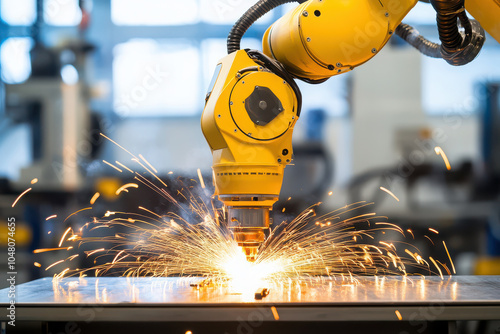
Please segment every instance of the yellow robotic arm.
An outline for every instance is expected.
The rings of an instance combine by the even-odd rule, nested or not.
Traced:
[[[291,162],[292,152],[292,134],[293,128],[300,114],[300,91],[293,80],[280,65],[258,52],[247,51],[243,50],[229,54],[217,66],[209,91],[201,122],[203,132],[213,153],[213,177],[215,185],[215,193],[225,205],[228,226],[249,260],[254,260],[260,245],[265,239],[265,232],[270,226],[269,212],[279,196],[285,166]]]
[[[474,60],[484,43],[484,31],[478,23],[467,18],[463,0],[429,0],[436,11],[441,44],[433,43],[420,36],[416,30],[400,22],[416,4],[418,0],[317,0],[301,1],[279,0],[260,0],[241,17],[233,27],[228,38],[228,55],[219,62],[209,89],[201,122],[202,130],[213,154],[213,176],[216,196],[224,203],[228,226],[249,260],[255,260],[259,247],[265,240],[270,223],[269,213],[279,196],[285,167],[292,159],[292,135],[294,126],[300,115],[301,95],[294,78],[311,83],[320,83],[335,75],[349,71],[371,59],[384,47],[393,34],[397,34],[423,53],[431,57],[442,58],[452,65],[462,65]],[[247,29],[261,16],[276,7],[287,2],[299,2],[298,6],[278,20],[265,32],[262,51],[240,49],[240,41]],[[497,19],[500,15],[500,5],[497,0],[475,0],[470,9],[483,20],[490,33],[500,40],[500,27]]]
[[[404,17],[416,4],[418,0],[378,1],[347,1],[317,0],[304,2],[288,13],[272,25],[264,34],[263,49],[265,54],[280,61],[292,75],[298,78],[313,80],[323,80],[335,75],[349,71],[366,62],[376,55],[388,41]]]

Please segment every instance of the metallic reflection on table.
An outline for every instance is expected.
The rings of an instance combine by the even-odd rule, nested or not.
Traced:
[[[404,318],[413,310],[424,305],[435,305],[447,309],[439,314],[445,320],[449,317],[453,317],[451,310],[460,320],[468,314],[487,319],[500,319],[500,276],[482,276],[424,277],[357,277],[358,282],[353,283],[348,279],[326,277],[305,280],[300,284],[292,281],[279,284],[269,284],[270,294],[262,300],[254,300],[254,291],[237,291],[233,288],[225,286],[208,287],[197,289],[189,285],[200,278],[134,278],[112,277],[88,278],[68,278],[57,280],[45,278],[17,286],[17,304],[20,319],[29,320],[37,312],[43,309],[43,313],[50,318],[55,319],[61,314],[61,310],[83,305],[101,305],[104,310],[119,307],[122,311],[129,307],[139,310],[145,308],[164,308],[165,312],[155,313],[159,317],[156,321],[168,321],[168,311],[179,310],[191,310],[190,315],[182,315],[187,320],[196,321],[208,318],[198,311],[204,310],[220,321],[235,319],[245,308],[268,307],[275,306],[280,313],[280,319],[294,321],[299,319],[310,320],[331,320],[342,319],[349,311],[351,319],[368,320],[376,320],[382,317],[386,320],[396,320],[394,310],[399,309]],[[0,307],[8,304],[7,289],[0,291]],[[100,315],[104,320],[113,318],[112,312],[107,315],[103,310]],[[383,307],[389,307],[391,312],[383,313]],[[326,309],[337,309],[325,316]],[[216,313],[222,308],[232,310]],[[63,319],[68,320],[72,316],[68,316]],[[154,313],[149,318],[154,319]]]

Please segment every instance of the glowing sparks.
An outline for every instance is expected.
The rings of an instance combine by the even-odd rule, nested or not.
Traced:
[[[415,239],[415,237],[411,229],[407,229],[407,232],[411,234],[412,238]]]
[[[205,185],[205,183],[202,176],[201,171],[198,167],[197,172],[200,182],[201,186],[204,190],[206,188]]]
[[[439,233],[436,229],[430,228],[428,230],[436,234],[440,234]]]
[[[105,248],[99,248],[101,249],[92,250],[94,251],[87,252],[87,257],[99,252],[105,251]]]
[[[449,252],[444,240],[443,239],[443,244],[449,259],[452,267],[453,273],[456,274],[456,272],[453,261],[452,260]]]
[[[328,194],[330,197],[333,193],[333,191],[330,191]]]
[[[158,218],[162,218],[161,216],[153,212],[152,211],[145,208],[141,206],[138,207],[138,208],[145,211],[158,217]]]
[[[90,210],[93,208],[91,207],[87,207],[89,208],[84,208],[73,213],[68,216],[64,221],[65,222],[71,217],[83,211]]]
[[[61,247],[63,242],[64,242],[65,238],[70,231],[71,231],[71,227],[68,227],[64,234],[63,235],[58,245],[58,247]]]
[[[158,172],[144,157],[140,154],[139,155],[140,159],[141,159],[153,170],[156,175]]]
[[[32,252],[35,254],[42,253],[52,251],[62,250],[66,250],[69,248],[65,247],[60,247],[56,248],[49,248],[41,249],[37,249]]]
[[[447,170],[451,170],[451,166],[449,161],[445,153],[442,149],[441,147],[437,146],[435,148],[435,153],[438,155],[440,155],[445,163]]]
[[[137,184],[133,183],[129,183],[122,186],[116,190],[115,194],[118,195],[123,191],[128,192],[128,188],[138,188],[139,186]]]
[[[387,227],[379,227],[369,230],[355,228],[356,224],[372,219],[382,218],[370,213],[341,219],[341,215],[346,215],[351,211],[365,208],[368,204],[364,203],[354,204],[318,218],[314,209],[308,209],[292,221],[279,224],[271,231],[271,237],[266,240],[259,251],[255,262],[248,262],[226,226],[218,224],[212,215],[207,213],[208,208],[192,202],[200,219],[198,224],[189,223],[178,216],[174,219],[159,215],[142,207],[138,207],[150,215],[148,223],[144,214],[135,214],[137,219],[128,218],[125,213],[113,212],[113,219],[109,221],[94,221],[92,230],[102,227],[109,228],[114,225],[124,226],[132,231],[124,236],[118,233],[108,237],[107,241],[117,245],[129,245],[126,249],[112,246],[84,252],[89,256],[98,252],[105,252],[113,258],[101,263],[96,261],[96,266],[87,269],[66,271],[64,275],[82,274],[91,269],[101,276],[110,270],[122,272],[124,276],[202,276],[211,278],[215,282],[227,284],[236,292],[252,295],[257,288],[267,285],[268,280],[285,282],[286,280],[325,275],[331,276],[343,276],[347,284],[357,284],[356,274],[367,275],[406,274],[406,265],[428,268],[427,264],[412,255],[413,264],[399,257],[396,252],[396,246],[391,242],[382,242],[377,246],[360,242],[365,238],[371,239],[379,232],[390,230],[400,231],[391,224]],[[81,243],[94,242],[80,235],[74,234],[66,240],[69,230],[63,240]]]
[[[431,260],[431,261],[435,266],[438,270],[439,274],[442,280],[443,278],[444,280],[442,272],[435,260],[431,257],[428,258]]]
[[[90,201],[90,205],[94,205],[96,201],[100,196],[100,193],[98,192],[96,192],[93,196]]]
[[[31,188],[29,188],[19,195],[13,203],[12,206],[12,208],[14,208],[18,201],[27,193],[33,189]]]
[[[379,225],[387,225],[393,227],[396,231],[400,232],[404,237],[404,233],[402,229],[398,226],[392,223],[384,222],[378,222],[374,224]]]
[[[271,309],[272,312],[275,320],[278,321],[279,319],[279,315],[275,306],[272,306]]]
[[[34,253],[52,250],[73,249],[60,246],[71,241],[74,248],[64,261],[69,266],[55,278],[78,275],[82,277],[89,272],[96,275],[117,274],[129,277],[146,276],[204,277],[208,286],[226,285],[234,292],[250,296],[252,301],[257,288],[270,287],[269,283],[294,284],[308,278],[317,277],[336,280],[349,290],[359,283],[356,275],[407,275],[408,267],[430,271],[429,264],[418,253],[406,250],[407,256],[398,248],[400,236],[396,239],[390,240],[393,233],[398,233],[406,237],[400,226],[387,222],[387,218],[369,211],[370,204],[365,202],[354,203],[332,212],[320,215],[315,208],[321,203],[307,209],[292,220],[274,224],[269,236],[260,247],[255,262],[249,262],[233,237],[230,229],[218,220],[225,215],[224,207],[218,209],[209,197],[194,195],[206,187],[199,168],[198,173],[199,183],[192,179],[188,184],[182,184],[175,198],[171,191],[167,191],[165,183],[154,174],[156,170],[140,155],[140,160],[133,155],[133,159],[153,177],[148,179],[144,173],[133,172],[138,183],[128,183],[117,190],[117,195],[131,187],[145,186],[170,204],[169,211],[157,208],[151,209],[140,206],[131,213],[107,210],[101,219],[96,218],[75,230],[68,228],[61,239],[58,248],[38,250]],[[77,257],[83,251],[86,257],[94,255],[92,268],[74,269],[78,261],[69,262]],[[106,234],[103,239],[91,233],[98,229]],[[432,260],[442,277],[439,265],[446,268],[445,264]],[[272,310],[275,320],[280,318],[274,306]],[[123,164],[116,162],[117,166],[126,169]],[[93,209],[89,207],[73,213]],[[414,237],[412,230],[406,230]],[[84,243],[88,247],[80,249]]]
[[[117,164],[121,167],[127,170],[128,171],[133,174],[134,173],[133,170],[132,170],[120,162],[119,161],[115,161],[116,165]]]
[[[434,243],[430,237],[426,235],[423,236],[426,238],[434,245]]]
[[[394,245],[392,243],[388,243],[383,241],[379,241],[379,243],[387,247],[388,248],[392,248],[396,249]]]
[[[385,192],[391,196],[397,201],[399,202],[400,201],[398,197],[392,192],[386,188],[384,187],[380,187],[380,191],[381,190]]]
[[[37,262],[34,262],[34,266],[39,267],[41,267],[41,264]]]
[[[256,263],[248,262],[243,252],[237,247],[232,249],[232,252],[226,260],[225,258],[222,268],[230,280],[233,288],[237,291],[254,291],[265,284],[265,279],[269,278],[272,274],[279,272],[282,268],[280,264],[275,262],[261,263]]]
[[[45,269],[46,271],[55,266],[59,264],[64,262],[64,260],[60,260],[50,265]]]
[[[122,173],[123,171],[119,168],[108,162],[104,160],[102,160],[104,163],[113,168],[119,172]]]
[[[395,313],[397,317],[400,321],[404,319],[403,318],[399,310],[395,310]]]
[[[111,211],[107,211],[104,216],[105,217],[110,217],[111,215],[115,215],[116,213]]]
[[[134,155],[122,146],[117,143],[117,142],[108,137],[102,133],[100,133],[100,135],[114,144],[132,156],[136,157]]]
[[[47,221],[52,219],[57,218],[57,215],[52,215],[48,217],[45,219]]]
[[[114,264],[122,253],[126,251],[123,250],[119,252],[115,257],[112,262],[112,264]]]
[[[32,185],[37,183],[39,181],[37,180],[39,179],[35,178],[31,180],[31,183]]]
[[[54,276],[55,279],[59,279],[64,277],[64,276],[70,269],[71,268],[67,268],[65,269],[60,273]]]

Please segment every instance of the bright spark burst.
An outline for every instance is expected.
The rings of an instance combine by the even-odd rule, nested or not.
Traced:
[[[408,245],[405,241],[397,241],[405,237],[404,231],[397,225],[387,222],[387,217],[378,216],[374,213],[366,213],[372,203],[358,202],[321,216],[316,215],[319,204],[311,207],[291,221],[285,221],[275,227],[261,247],[255,262],[249,262],[232,237],[231,231],[218,221],[224,216],[224,210],[216,208],[209,198],[201,197],[195,194],[192,185],[184,185],[183,190],[177,193],[179,199],[184,198],[188,203],[180,203],[167,191],[165,183],[151,171],[151,165],[141,156],[146,165],[132,155],[134,161],[151,174],[152,180],[144,176],[142,172],[133,171],[138,182],[134,187],[147,187],[174,206],[180,213],[169,212],[161,214],[140,206],[139,211],[130,213],[107,211],[101,219],[95,218],[80,228],[67,228],[57,248],[36,250],[35,253],[57,250],[71,250],[70,255],[64,260],[53,263],[47,269],[64,264],[66,268],[54,277],[96,275],[151,276],[204,276],[214,284],[228,284],[236,291],[254,291],[270,282],[287,282],[319,276],[341,277],[343,284],[357,284],[356,275],[407,275],[407,266],[426,270],[431,273],[429,262],[423,259],[416,248],[398,253],[397,243]],[[79,256],[93,261],[93,265],[83,269],[77,269],[75,258]],[[442,277],[442,272],[436,260],[430,259]],[[96,230],[109,231],[105,236],[96,235]],[[71,214],[68,218],[90,208],[86,208]]]

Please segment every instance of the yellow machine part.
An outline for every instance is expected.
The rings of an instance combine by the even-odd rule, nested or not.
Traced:
[[[216,195],[228,206],[272,206],[279,196],[285,166],[291,162],[292,150],[292,132],[297,118],[297,101],[291,86],[277,75],[265,70],[252,60],[243,49],[227,56],[220,61],[220,70],[205,107],[202,117],[201,124],[204,135],[211,148],[213,155],[213,170]],[[265,125],[254,124],[245,108],[245,102],[255,89],[267,88],[281,101],[282,111],[278,116]],[[242,200],[246,195],[264,195],[265,200],[258,203]]]
[[[16,245],[19,247],[25,247],[29,246],[30,242],[32,241],[32,231],[30,227],[26,224],[19,222],[16,225],[15,235],[14,239],[16,240]],[[8,225],[6,221],[0,221],[0,245],[4,247],[8,245],[9,234]]]
[[[500,257],[482,257],[477,260],[474,273],[476,275],[500,275]]]
[[[500,43],[500,0],[470,0],[465,2],[465,6],[467,10],[481,25],[488,33]]]
[[[334,75],[349,71],[366,62],[378,53],[391,37],[396,28],[407,14],[416,4],[418,0],[391,0],[369,1],[350,0],[336,1],[310,0],[300,5],[275,22],[265,33],[263,41],[263,49],[265,54],[278,60],[294,75],[298,77],[316,80],[328,78]]]
[[[102,177],[97,180],[95,184],[95,187],[98,193],[99,192],[103,197],[103,198],[109,201],[113,201],[119,199],[116,195],[116,190],[121,187],[123,183],[119,178],[109,177]]]

